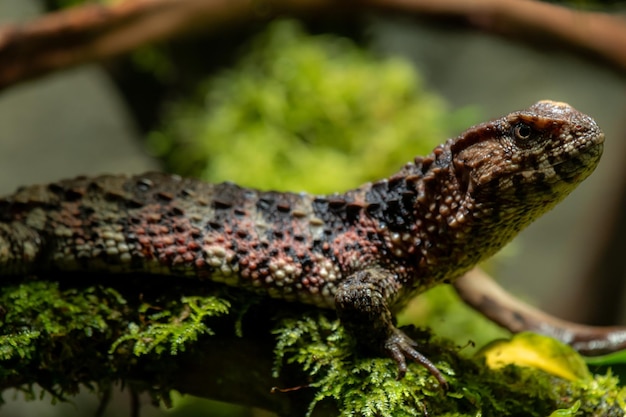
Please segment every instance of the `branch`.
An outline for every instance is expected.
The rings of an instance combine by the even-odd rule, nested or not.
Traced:
[[[29,22],[7,26],[0,29],[0,89],[45,74],[85,63],[107,59],[133,50],[141,46],[188,34],[194,31],[214,31],[251,21],[268,19],[283,14],[309,15],[323,13],[352,12],[358,6],[363,12],[374,9],[386,12],[398,12],[456,20],[484,30],[528,41],[552,39],[600,57],[620,69],[626,69],[626,24],[623,19],[605,14],[574,11],[557,5],[525,0],[367,0],[352,0],[349,4],[327,0],[266,0],[262,3],[250,0],[130,0],[109,6],[87,5],[47,15]]]
[[[400,11],[409,11],[447,18],[459,18],[472,26],[491,32],[525,41],[539,41],[552,40],[559,41],[567,46],[584,51],[603,58],[613,65],[622,70],[626,69],[626,22],[622,17],[614,16],[604,13],[578,11],[558,5],[528,0],[478,0],[472,1],[456,0],[371,0],[369,4],[377,4],[386,8],[394,8]]]
[[[549,415],[553,410],[572,407],[579,398],[582,416],[619,415],[625,397],[617,385],[617,378],[602,376],[574,382],[556,378],[538,369],[510,367],[499,370],[490,369],[484,360],[465,358],[454,343],[433,337],[427,332],[405,327],[408,335],[420,341],[420,347],[446,374],[452,395],[444,395],[427,369],[412,362],[404,380],[397,381],[397,366],[392,359],[361,354],[331,312],[324,312],[296,304],[255,297],[246,292],[211,286],[207,282],[149,275],[117,276],[102,274],[69,274],[62,277],[52,275],[26,279],[20,283],[5,282],[0,289],[0,321],[3,331],[0,340],[0,391],[11,387],[24,390],[36,383],[61,401],[76,392],[81,385],[90,387],[106,397],[106,391],[115,381],[130,386],[137,392],[148,392],[154,399],[168,401],[170,390],[271,410],[282,416],[303,416],[313,406],[312,417],[330,415],[413,415],[427,411],[432,415],[448,414],[471,407],[471,414],[496,415]],[[279,378],[272,377],[272,369],[276,363],[282,364]],[[237,328],[241,329],[242,337],[235,335]],[[228,313],[221,307],[229,305]]]
[[[80,64],[104,59],[127,52],[146,44],[166,39],[178,34],[183,34],[202,26],[214,28],[245,14],[245,1],[161,0],[138,0],[119,3],[111,6],[89,5],[47,15],[28,23],[6,27],[0,31],[0,88],[50,72],[75,66]]]
[[[626,349],[626,326],[589,326],[560,319],[549,315],[515,298],[498,285],[495,281],[479,268],[475,268],[457,280],[454,284],[457,293],[465,303],[478,311],[492,321],[514,333],[528,331],[540,333],[554,338],[564,343],[569,344],[582,354],[589,356],[598,356]]]

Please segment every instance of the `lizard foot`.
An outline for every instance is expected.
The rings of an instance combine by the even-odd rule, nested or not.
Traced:
[[[396,287],[396,279],[395,275],[383,269],[377,268],[369,268],[356,272],[342,282],[335,295],[335,306],[342,323],[348,332],[356,338],[359,343],[373,351],[384,353],[394,359],[398,366],[398,380],[403,378],[407,372],[406,357],[424,366],[437,380],[443,389],[447,389],[447,382],[442,374],[430,360],[416,350],[417,344],[400,330],[395,327],[393,316],[387,305],[387,300],[392,298]]]
[[[384,348],[389,355],[394,359],[398,366],[398,373],[397,380],[402,379],[405,375],[407,370],[406,359],[407,357],[423,366],[436,378],[440,385],[444,390],[448,390],[448,383],[439,369],[427,358],[416,350],[417,343],[410,338],[405,333],[398,329],[394,329],[393,333],[385,340]]]

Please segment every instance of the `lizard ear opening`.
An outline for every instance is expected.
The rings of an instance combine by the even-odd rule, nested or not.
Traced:
[[[480,148],[486,146],[487,142],[491,141],[498,137],[500,129],[499,124],[491,122],[474,126],[467,131],[461,136],[455,139],[450,148],[454,172],[460,191],[465,194],[473,192],[476,188],[477,184],[475,179],[471,175],[490,158],[482,154]]]
[[[472,127],[463,134],[455,139],[450,148],[453,159],[461,152],[476,144],[497,136],[497,128],[491,123],[485,123]]]

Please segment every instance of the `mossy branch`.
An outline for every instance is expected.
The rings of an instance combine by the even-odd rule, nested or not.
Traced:
[[[332,409],[335,416],[405,416],[422,414],[455,416],[484,415],[510,415],[516,412],[531,416],[545,416],[557,410],[567,410],[579,401],[578,415],[600,416],[623,415],[624,391],[610,375],[572,382],[552,376],[536,369],[510,366],[495,371],[487,367],[483,360],[463,357],[463,349],[448,341],[433,338],[426,332],[408,329],[423,344],[422,348],[448,377],[452,389],[444,393],[425,369],[414,363],[404,380],[396,380],[397,368],[391,359],[372,357],[358,350],[331,312],[309,310],[293,305],[260,300],[250,307],[249,297],[230,290],[201,288],[195,285],[172,288],[165,281],[152,277],[153,291],[141,291],[134,281],[101,285],[65,287],[56,282],[33,280],[17,285],[4,287],[0,296],[3,312],[0,342],[0,372],[3,389],[11,387],[29,391],[33,384],[39,384],[55,398],[63,400],[83,385],[104,393],[115,381],[127,384],[136,390],[149,392],[155,400],[168,401],[171,389],[209,398],[262,407],[289,416],[322,416]],[[236,336],[236,328],[241,328],[243,336]]]

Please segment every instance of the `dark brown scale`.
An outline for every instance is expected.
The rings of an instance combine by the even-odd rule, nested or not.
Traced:
[[[52,183],[47,186],[47,187],[49,191],[55,194],[59,195],[65,193],[65,188],[59,184],[53,183]],[[18,192],[20,191],[19,189]]]
[[[155,195],[158,201],[159,200],[160,200],[164,202],[169,202],[173,200],[174,199],[174,195],[172,193],[161,191],[162,192],[157,192]]]
[[[344,198],[334,197],[328,200],[327,199],[328,209],[332,211],[338,212],[346,208],[347,204],[346,200]]]
[[[285,213],[289,213],[291,210],[291,208],[289,204],[285,202],[280,202],[276,204],[276,208],[278,212]]]

